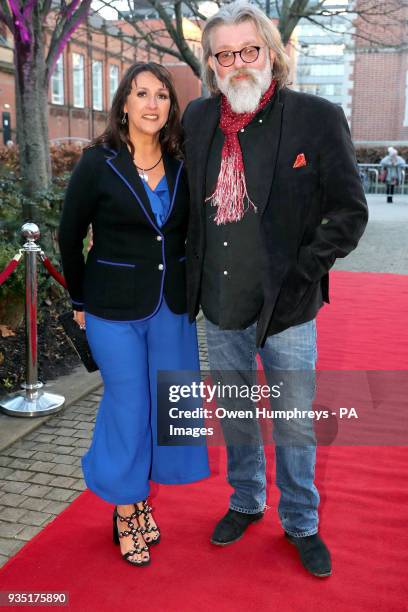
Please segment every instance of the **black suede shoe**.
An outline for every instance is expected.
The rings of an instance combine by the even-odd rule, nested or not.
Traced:
[[[229,509],[227,513],[217,524],[211,538],[211,543],[221,546],[224,546],[232,543],[238,540],[243,536],[244,532],[251,523],[255,523],[262,519],[264,513],[260,512],[255,514],[248,514]]]
[[[331,575],[331,560],[329,550],[321,539],[318,534],[304,537],[295,537],[285,532],[286,538],[298,549],[301,561],[306,570],[318,577],[327,577]]]

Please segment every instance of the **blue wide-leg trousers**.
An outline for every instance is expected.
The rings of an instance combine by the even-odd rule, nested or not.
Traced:
[[[81,460],[85,481],[89,489],[108,502],[119,504],[127,504],[143,500],[149,495],[149,480],[164,484],[179,484],[192,482],[209,476],[207,446],[158,446],[156,426],[157,420],[157,371],[162,370],[200,370],[195,322],[190,324],[186,315],[178,315],[171,312],[163,299],[160,307],[156,314],[146,320],[134,321],[111,321],[85,313],[87,337],[95,360],[99,366],[104,385],[104,392],[97,416],[91,446]]]

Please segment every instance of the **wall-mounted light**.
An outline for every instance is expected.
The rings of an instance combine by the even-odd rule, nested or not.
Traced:
[[[6,109],[10,109],[10,104],[6,103],[4,105],[5,110]]]

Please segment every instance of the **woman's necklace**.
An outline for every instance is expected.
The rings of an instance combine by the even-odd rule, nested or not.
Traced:
[[[145,173],[152,170],[157,167],[162,160],[163,156],[162,154],[161,156],[157,163],[155,163],[152,167],[145,169],[138,166],[137,165],[135,159],[133,159],[135,165],[138,171],[140,177],[147,182],[148,182],[148,175]]]

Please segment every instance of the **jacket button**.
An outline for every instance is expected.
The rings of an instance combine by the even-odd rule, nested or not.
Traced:
[[[156,237],[157,242],[158,241],[162,241],[162,236],[158,235]]]
[[[164,269],[164,265],[163,264],[159,264],[158,266],[158,270],[162,271]]]

